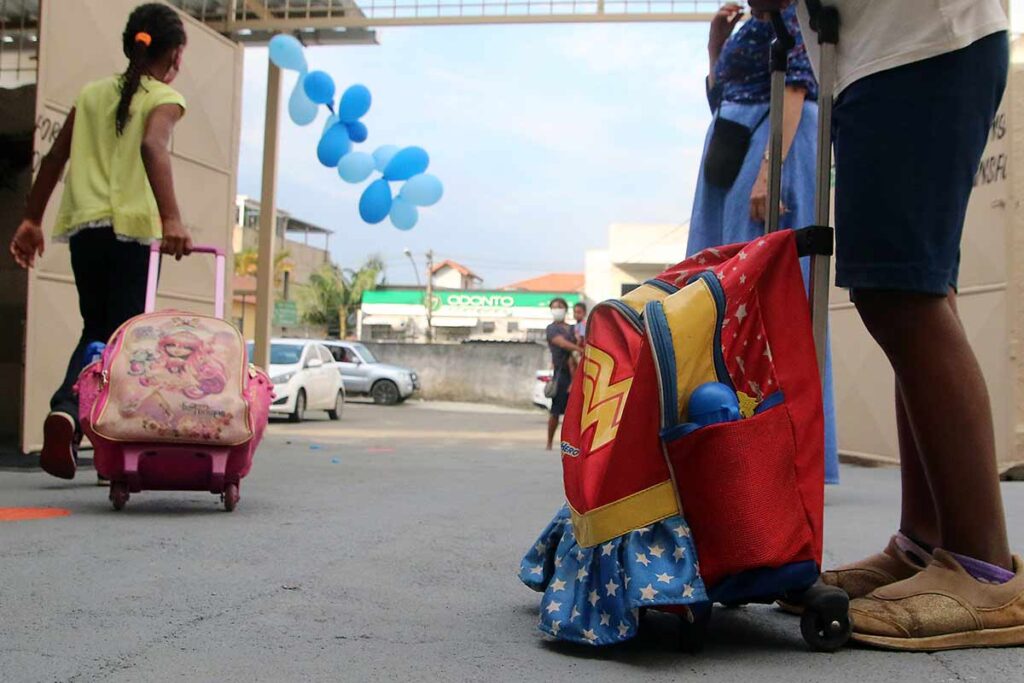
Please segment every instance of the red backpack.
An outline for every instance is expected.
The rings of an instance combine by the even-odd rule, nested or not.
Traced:
[[[586,353],[572,384],[562,432],[563,482],[578,545],[591,547],[681,513],[692,531],[700,572],[711,599],[724,602],[807,586],[818,575],[822,551],[824,425],[821,393],[808,304],[793,231],[782,231],[745,244],[706,250],[671,268],[619,300],[598,304],[589,318]],[[720,383],[735,393],[740,419],[701,425],[690,420],[688,405],[693,391],[708,383]]]

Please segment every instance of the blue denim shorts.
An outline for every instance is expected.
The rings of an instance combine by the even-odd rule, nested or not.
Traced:
[[[974,180],[1007,79],[1009,52],[1007,33],[999,32],[981,39],[963,49],[868,76],[847,87],[836,101],[833,119],[835,159],[836,286],[851,289],[899,290],[941,295],[957,287],[960,245],[966,211]]]

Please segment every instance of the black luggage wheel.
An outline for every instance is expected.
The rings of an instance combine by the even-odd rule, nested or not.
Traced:
[[[680,651],[689,654],[698,654],[704,649],[707,631],[711,620],[712,612],[712,604],[696,605],[688,607],[686,613],[680,616]]]
[[[834,652],[841,648],[849,639],[852,628],[849,616],[849,599],[846,593],[838,588],[826,585],[818,582],[798,598],[804,609],[801,618],[801,632],[805,641],[813,650],[821,652]]]

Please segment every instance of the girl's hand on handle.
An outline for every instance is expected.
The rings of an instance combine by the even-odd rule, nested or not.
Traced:
[[[711,22],[709,34],[709,50],[714,53],[719,52],[739,21],[744,15],[742,7],[735,2],[728,2],[721,7]]]
[[[15,233],[10,246],[10,251],[16,262],[23,268],[32,268],[35,263],[36,256],[43,256],[45,249],[45,241],[41,227],[38,222],[26,219],[22,221]]]
[[[189,231],[180,220],[165,220],[163,224],[163,236],[161,242],[161,253],[172,255],[178,260],[192,252],[193,246],[191,235]]]

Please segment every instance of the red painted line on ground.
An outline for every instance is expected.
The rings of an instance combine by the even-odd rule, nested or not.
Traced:
[[[70,510],[59,508],[0,508],[0,522],[19,521],[67,516],[71,514]]]

